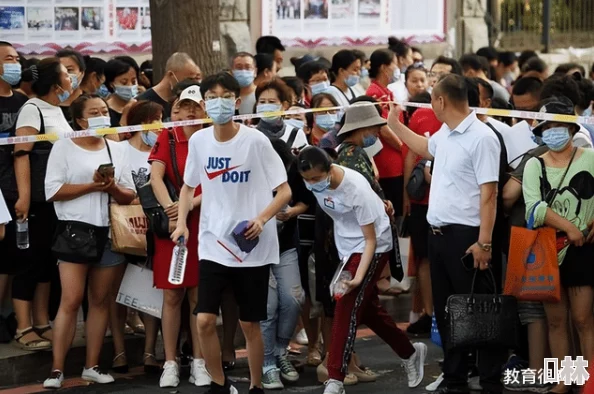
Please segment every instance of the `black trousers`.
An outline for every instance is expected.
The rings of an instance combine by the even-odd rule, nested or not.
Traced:
[[[466,254],[466,250],[479,239],[479,228],[459,225],[452,225],[441,228],[442,234],[434,234],[431,230],[429,236],[429,252],[434,308],[438,326],[445,349],[449,340],[445,312],[446,303],[449,296],[455,294],[470,294],[474,270],[463,265],[461,258]],[[478,354],[478,366],[482,388],[494,388],[500,386],[501,370],[502,366],[506,361],[508,349],[479,349]],[[467,349],[452,351],[444,350],[444,357],[443,370],[445,383],[450,387],[461,386],[466,386],[467,382],[469,359],[468,355],[476,349]],[[478,272],[475,288],[475,293],[494,293],[493,283],[489,275],[484,272]],[[500,272],[501,259],[497,257],[501,254],[497,251],[493,251],[494,258],[491,264]],[[498,293],[500,293],[501,283],[496,283]],[[494,275],[496,281],[500,282],[500,275]]]

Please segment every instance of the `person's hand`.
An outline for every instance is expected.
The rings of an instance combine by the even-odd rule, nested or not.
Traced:
[[[586,239],[586,242],[590,243],[594,243],[594,220],[592,220],[588,225],[589,234],[588,235]]]
[[[492,252],[483,250],[477,243],[475,243],[466,250],[466,254],[472,253],[474,260],[474,268],[478,268],[481,270],[485,270],[489,268],[489,264],[491,260],[492,256]]]
[[[388,200],[384,200],[383,202],[386,214],[390,217],[393,217],[395,212],[392,202]]]
[[[248,224],[246,229],[245,236],[247,240],[252,240],[257,238],[262,232],[265,224],[263,220],[258,218],[251,220]]]
[[[92,183],[92,190],[95,192],[105,192],[109,193],[110,189],[111,191],[115,185],[115,182],[112,177],[111,180],[108,182],[103,181],[95,182]]]
[[[398,104],[394,103],[390,103],[389,105],[390,109],[387,120],[389,126],[391,127],[392,124],[399,124],[400,122],[400,114],[403,110],[402,106]]]
[[[30,201],[20,197],[14,205],[16,217],[20,220],[24,220],[28,218],[28,215],[30,207]]]
[[[184,243],[186,243],[188,239],[189,235],[189,231],[185,223],[178,222],[178,224],[176,228],[171,235],[171,239],[174,243],[178,243],[180,237],[184,237]]]
[[[170,205],[164,209],[165,213],[166,213],[170,220],[177,220],[178,216],[178,202],[174,202],[174,203]]]
[[[169,232],[172,233],[174,232],[177,227],[177,220],[170,220],[169,223]]]
[[[348,294],[360,286],[363,280],[362,279],[355,276],[356,277],[349,281],[344,281],[344,283],[346,287],[345,295]]]
[[[577,227],[572,225],[569,231],[567,231],[567,235],[569,243],[576,246],[581,247],[585,243],[586,239],[584,235]],[[587,236],[590,237],[591,233]]]
[[[285,222],[293,218],[294,216],[292,207],[289,207],[283,211],[278,212],[276,216],[277,219],[283,222]]]
[[[410,215],[411,209],[411,204],[410,199],[408,196],[406,192],[403,197],[403,216],[406,216]]]

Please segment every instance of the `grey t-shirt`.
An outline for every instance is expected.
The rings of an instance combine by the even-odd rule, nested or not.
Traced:
[[[494,98],[499,98],[505,101],[505,102],[509,102],[510,96],[509,92],[502,86],[498,83],[494,81],[489,81],[493,89],[494,93]]]
[[[254,107],[256,103],[255,91],[244,97],[241,97],[241,103],[238,111],[240,115],[256,113]]]

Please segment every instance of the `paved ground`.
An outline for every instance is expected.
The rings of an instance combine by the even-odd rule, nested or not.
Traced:
[[[440,372],[436,362],[441,356],[441,350],[427,340],[424,340],[429,346],[425,378],[421,386],[413,390],[407,388],[404,372],[398,359],[389,347],[376,337],[364,337],[357,340],[356,349],[359,353],[363,363],[380,375],[378,382],[362,384],[346,388],[348,394],[389,393],[400,392],[421,393],[425,392],[424,387],[435,379]],[[176,389],[159,389],[158,384],[159,377],[147,377],[136,370],[125,376],[119,376],[114,384],[100,386],[96,384],[81,386],[82,382],[78,379],[69,379],[67,386],[73,387],[60,390],[61,393],[83,393],[94,394],[104,393],[129,394],[136,393],[140,394],[161,393],[191,393],[196,394],[205,393],[207,389],[197,388],[187,382],[189,370],[185,369],[182,373],[182,384]],[[323,386],[317,383],[315,368],[311,367],[306,367],[298,383],[287,387],[278,393],[323,393]],[[234,384],[241,394],[248,392],[249,387],[247,382],[248,372],[246,359],[238,360],[238,366],[228,377],[238,383]],[[0,390],[0,394],[15,394],[44,392],[40,385],[30,386],[7,390]]]

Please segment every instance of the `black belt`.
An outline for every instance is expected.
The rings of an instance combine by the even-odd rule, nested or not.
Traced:
[[[447,225],[439,227],[430,225],[429,228],[430,233],[434,235],[442,235],[458,231],[464,231],[481,229],[478,227],[465,225],[453,224],[451,225]]]

